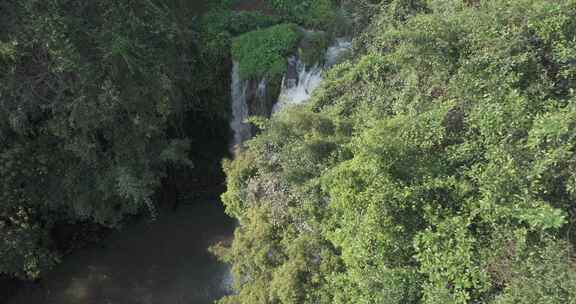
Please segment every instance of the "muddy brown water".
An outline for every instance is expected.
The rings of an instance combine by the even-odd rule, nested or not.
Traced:
[[[209,304],[231,292],[231,279],[228,267],[215,259],[206,249],[215,242],[231,238],[233,233],[234,221],[225,215],[221,203],[217,201],[205,201],[179,207],[177,212],[162,212],[156,221],[142,220],[110,235],[98,245],[78,251],[67,257],[36,286],[23,288],[6,304]]]

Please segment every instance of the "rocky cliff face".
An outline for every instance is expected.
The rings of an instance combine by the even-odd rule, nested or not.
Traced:
[[[337,63],[344,53],[350,49],[351,45],[350,41],[342,38],[334,40],[333,44],[329,45],[323,32],[303,31],[303,38],[298,45],[297,52],[287,58],[287,69],[283,75],[245,80],[240,79],[236,62],[232,72],[232,100],[233,118],[231,122],[231,127],[234,132],[234,141],[232,145],[232,150],[241,145],[241,143],[253,136],[257,130],[245,122],[251,116],[270,117],[273,113],[288,105],[303,103],[309,98],[316,87],[321,83],[323,74],[329,67]]]
[[[248,106],[248,111],[250,116],[255,116],[270,117],[272,113],[272,109],[277,100],[280,90],[281,78],[277,77],[265,78],[257,80],[249,80],[247,85],[246,98]]]

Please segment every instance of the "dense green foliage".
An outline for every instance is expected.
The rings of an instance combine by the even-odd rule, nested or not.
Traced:
[[[264,76],[272,76],[284,73],[287,66],[285,58],[295,47],[300,37],[299,33],[293,24],[281,24],[264,29],[252,31],[244,34],[234,39],[232,45],[232,58],[238,62],[240,77],[244,79],[257,78]]]
[[[287,22],[294,23],[311,30],[322,30],[328,32],[333,36],[349,36],[357,33],[364,28],[372,15],[378,11],[374,9],[374,3],[380,2],[380,0],[265,0],[265,2],[271,9],[274,13]]]
[[[576,179],[576,3],[572,0],[340,0],[266,0],[271,12],[233,11],[236,0],[213,1],[201,17],[188,0],[110,1],[27,0],[0,2],[0,274],[35,280],[61,259],[51,232],[61,223],[92,223],[117,228],[128,214],[155,213],[155,193],[179,173],[206,174],[198,169],[211,166],[226,150],[230,62],[237,59],[243,79],[277,76],[286,70],[285,57],[300,47],[300,57],[310,64],[320,60],[331,36],[364,30],[355,40],[354,57],[332,69],[307,105],[289,108],[267,121],[256,120],[263,131],[230,161],[225,161],[228,189],[223,198],[228,213],[240,221],[232,246],[213,249],[233,267],[237,292],[220,303],[325,303],[448,304],[576,303],[576,269],[574,264]],[[324,32],[311,32],[303,39],[295,24]]]
[[[337,20],[337,3],[333,0],[265,0],[275,11],[286,19],[304,26],[308,28],[329,29],[333,28]]]
[[[576,303],[576,272],[573,257],[576,186],[576,96],[576,2],[569,0],[498,0],[476,1],[450,0],[391,0],[370,8],[378,12],[363,35],[356,39],[355,59],[335,67],[307,105],[289,108],[262,125],[263,130],[234,161],[225,162],[229,190],[222,196],[228,212],[240,222],[231,248],[216,248],[220,255],[232,264],[238,293],[223,299],[220,303],[425,303],[430,304],[497,303]]]
[[[201,144],[211,141],[210,137],[219,136],[223,145],[216,143],[212,146],[226,152],[228,94],[227,90],[228,68],[224,57],[200,50],[195,22],[196,7],[192,7],[185,1],[86,1],[77,2],[62,0],[36,1],[0,1],[0,211],[0,273],[26,278],[36,278],[59,259],[50,232],[55,223],[92,222],[111,227],[118,226],[125,215],[146,212],[155,214],[154,196],[164,178],[180,169],[191,168],[198,159],[201,166],[207,162],[201,155],[219,155]]]

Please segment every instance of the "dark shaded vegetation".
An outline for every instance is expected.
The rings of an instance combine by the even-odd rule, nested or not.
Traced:
[[[61,256],[99,234],[104,227],[119,227],[127,215],[147,214],[154,218],[159,204],[175,204],[182,192],[194,187],[192,181],[220,175],[219,160],[227,152],[229,54],[213,52],[201,43],[207,28],[197,16],[199,7],[185,1],[98,1],[78,2],[53,0],[49,1],[3,1],[0,5],[0,68],[1,72],[0,101],[0,273],[24,279],[35,279],[59,261]],[[87,233],[66,232],[75,227]]]

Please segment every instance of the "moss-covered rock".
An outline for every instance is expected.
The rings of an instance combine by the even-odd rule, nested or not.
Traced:
[[[271,76],[281,74],[286,70],[286,63],[285,56],[294,51],[300,38],[300,35],[295,25],[291,24],[281,24],[266,29],[249,32],[242,35],[234,39],[232,45],[232,58],[239,63],[240,75],[241,79],[259,78],[265,76]]]

